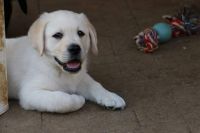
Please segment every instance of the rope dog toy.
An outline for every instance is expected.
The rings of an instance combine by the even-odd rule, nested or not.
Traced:
[[[158,23],[153,26],[152,28],[148,28],[141,32],[137,35],[134,38],[137,46],[139,50],[144,52],[147,53],[151,53],[158,49],[159,44],[164,43],[168,41],[172,38],[174,38],[184,36],[188,36],[198,34],[200,34],[200,14],[199,14],[191,7],[185,7],[178,11],[177,15],[172,16],[170,15],[164,15],[163,17],[167,22]]]

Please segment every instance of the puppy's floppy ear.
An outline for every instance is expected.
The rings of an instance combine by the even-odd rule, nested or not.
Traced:
[[[83,18],[86,23],[86,24],[89,29],[89,33],[90,41],[91,49],[93,53],[93,54],[97,55],[98,54],[97,39],[97,35],[96,31],[94,27],[91,23],[87,17],[84,13],[82,13],[80,14],[82,18]]]
[[[45,29],[48,21],[46,15],[47,17],[48,13],[43,13],[31,26],[28,32],[28,36],[32,43],[33,47],[37,49],[38,50],[40,55],[42,56],[44,51],[45,43]]]

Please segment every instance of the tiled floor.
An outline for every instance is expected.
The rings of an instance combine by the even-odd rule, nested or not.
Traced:
[[[92,60],[89,73],[96,79],[102,83],[105,87],[119,94],[124,97],[127,103],[127,108],[122,111],[110,111],[103,108],[92,103],[88,102],[80,111],[67,114],[61,114],[41,113],[33,111],[25,111],[20,108],[17,101],[10,101],[10,110],[0,117],[0,133],[80,133],[200,133],[200,51],[200,41],[199,36],[195,36],[175,39],[161,46],[160,49],[153,54],[145,54],[137,51],[132,37],[140,31],[149,26],[153,25],[154,23],[162,21],[161,15],[175,12],[181,5],[195,3],[196,5],[200,4],[199,0],[170,0],[166,1],[162,0],[77,0],[58,0],[54,1],[44,0],[27,0],[29,4],[29,14],[26,16],[19,11],[17,3],[13,2],[15,6],[11,24],[8,35],[11,37],[26,34],[28,28],[33,21],[41,13],[45,11],[50,11],[60,9],[67,9],[79,12],[85,12],[95,26],[98,33],[99,47],[100,53],[98,57],[92,57]]]

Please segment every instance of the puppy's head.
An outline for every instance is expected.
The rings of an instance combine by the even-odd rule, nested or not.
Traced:
[[[38,51],[41,56],[44,54],[52,60],[64,70],[73,73],[75,73],[81,70],[82,63],[85,61],[90,48],[94,54],[98,53],[96,32],[93,26],[84,14],[80,14],[68,11],[64,11],[60,10],[55,12],[47,13],[42,14],[32,25],[29,30],[28,35],[31,41],[34,48]]]

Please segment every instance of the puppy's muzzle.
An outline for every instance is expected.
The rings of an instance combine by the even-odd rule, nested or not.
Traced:
[[[67,49],[70,55],[70,60],[66,62],[64,62],[60,61],[56,56],[55,58],[56,62],[63,67],[64,70],[72,73],[78,72],[81,68],[81,61],[80,57],[81,49],[79,45],[75,44],[71,44]]]
[[[68,48],[68,50],[71,56],[78,56],[80,54],[81,50],[80,46],[76,44],[71,44]]]
[[[74,73],[78,72],[81,68],[81,65],[82,63],[80,59],[73,59],[66,62],[64,62],[60,61],[57,57],[54,57],[55,61],[61,66],[62,66],[64,70],[69,72]]]

